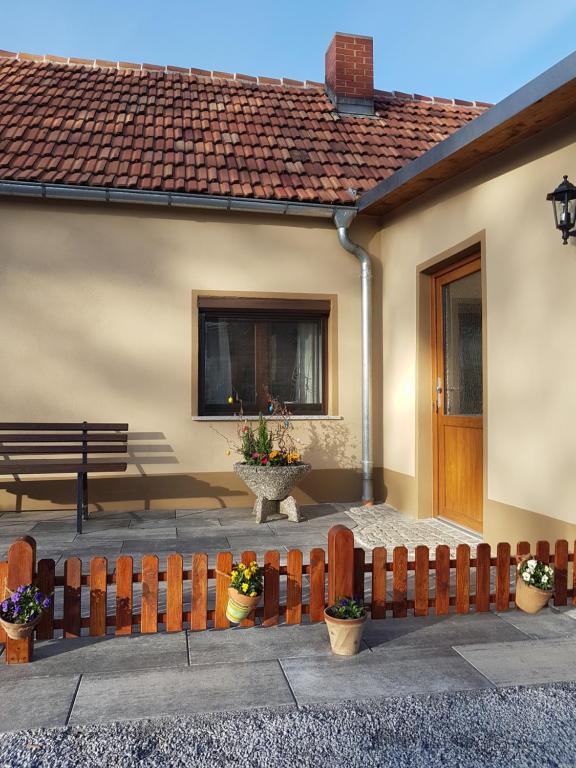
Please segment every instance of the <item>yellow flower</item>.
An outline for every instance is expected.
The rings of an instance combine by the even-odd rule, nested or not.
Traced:
[[[256,596],[257,593],[254,591],[253,590],[250,594],[251,598],[252,597]]]
[[[236,570],[232,570],[231,575],[232,578],[236,578],[238,574],[238,571]]]
[[[249,564],[252,566],[256,566],[257,564],[257,562],[255,561],[253,561]]]
[[[240,570],[243,570],[247,567],[242,563],[240,563],[238,567],[239,567]]]
[[[248,585],[249,584],[246,583],[242,584],[242,590],[245,594],[246,593],[248,589]]]
[[[274,459],[279,455],[279,451],[278,450],[274,450],[269,453],[269,457],[270,459]]]

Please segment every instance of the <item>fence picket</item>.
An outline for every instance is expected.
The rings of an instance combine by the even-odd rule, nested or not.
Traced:
[[[133,582],[133,557],[124,555],[118,558],[116,562],[116,627],[115,631],[116,635],[130,635],[132,631]]]
[[[286,604],[286,624],[300,624],[302,616],[302,565],[303,559],[301,550],[289,550],[287,557],[287,581]]]
[[[270,626],[279,624],[279,608],[280,602],[279,585],[280,556],[278,551],[267,551],[264,556],[264,609],[263,626]]]
[[[167,559],[167,579],[166,602],[166,632],[177,632],[182,631],[183,625],[183,558],[181,554],[174,553],[169,555]]]
[[[7,561],[0,561],[0,601],[3,601],[7,595],[7,585],[8,563]],[[6,637],[5,630],[0,627],[0,643],[6,643]]]
[[[351,598],[354,588],[354,536],[351,530],[342,525],[336,525],[331,528],[328,534],[328,606],[332,605],[340,597]]]
[[[38,564],[38,587],[44,595],[53,595],[55,587],[55,561],[52,559],[41,559]],[[42,617],[37,627],[36,636],[37,640],[46,640],[53,639],[54,635],[54,602],[52,598],[50,607],[43,611]]]
[[[477,546],[476,567],[476,601],[475,606],[476,612],[484,612],[489,611],[490,605],[490,562],[491,554],[490,545],[486,543],[482,543]]]
[[[510,602],[510,544],[501,542],[497,546],[496,587],[496,599],[495,603],[497,611],[508,611]]]
[[[372,596],[371,615],[373,619],[384,619],[386,616],[387,562],[387,551],[385,547],[375,547],[372,551]]]
[[[208,590],[208,559],[207,554],[201,553],[194,553],[192,560],[192,593],[191,630],[203,630],[207,628]]]
[[[32,583],[35,574],[36,556],[36,543],[33,538],[25,536],[16,540],[9,548],[6,585],[9,590],[15,590],[18,586]],[[5,658],[8,664],[26,663],[32,661],[34,645],[33,634],[28,639],[16,640],[6,637]]]
[[[325,601],[325,553],[323,549],[319,548],[315,548],[310,551],[310,571],[309,575],[310,589],[310,599],[309,618],[310,622],[314,622],[323,621],[324,617]]]
[[[555,588],[554,597],[554,605],[563,606],[567,605],[567,587],[568,565],[568,542],[565,540],[558,540],[555,545],[554,568],[554,584]]]
[[[435,615],[447,615],[449,611],[450,566],[450,548],[446,545],[440,545],[436,547],[436,566],[435,573],[436,577],[435,590]]]
[[[576,606],[576,539],[573,545],[573,554],[572,573],[573,595],[572,603]]]
[[[550,545],[548,541],[538,541],[536,547],[536,558],[546,564],[550,563],[549,562],[550,554]]]
[[[251,562],[256,560],[256,553],[253,551],[246,551],[241,554],[241,562],[249,566]],[[246,619],[240,622],[240,627],[253,627],[255,624],[255,612],[253,609],[250,613]]]
[[[76,638],[81,636],[81,589],[82,563],[79,558],[70,558],[66,560],[64,568],[64,614],[63,618],[64,624],[64,638]]]
[[[365,596],[365,578],[364,574],[365,560],[365,551],[361,548],[354,548],[354,572],[353,581],[354,583],[352,596],[363,604]]]
[[[393,614],[394,618],[402,618],[407,616],[407,557],[408,555],[406,547],[395,547],[393,553]]]
[[[456,552],[456,612],[459,614],[466,614],[469,612],[470,598],[470,547],[466,544],[458,544]]]
[[[90,605],[89,634],[93,637],[106,635],[107,594],[107,559],[103,557],[96,557],[91,560],[90,565]]]
[[[158,631],[158,581],[159,563],[157,555],[143,555],[141,564],[142,570],[142,588],[141,607],[140,630],[142,634],[155,633]]]
[[[526,555],[530,553],[530,543],[525,541],[521,541],[517,543],[516,552],[517,556]]]
[[[418,617],[427,616],[429,612],[429,550],[427,546],[422,545],[418,545],[415,550],[415,583],[414,592],[415,596],[414,615]]]
[[[218,552],[216,559],[216,567],[217,571],[216,582],[216,596],[214,626],[217,629],[224,629],[229,628],[230,623],[226,617],[226,611],[228,599],[228,590],[230,583],[230,579],[228,575],[231,570],[233,561],[231,552]]]

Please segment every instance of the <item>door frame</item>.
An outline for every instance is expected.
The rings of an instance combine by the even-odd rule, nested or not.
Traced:
[[[434,408],[435,400],[433,369],[432,330],[436,319],[432,313],[434,277],[443,272],[449,271],[459,264],[480,257],[482,292],[482,341],[483,375],[483,516],[485,519],[487,499],[487,440],[488,436],[487,339],[486,241],[484,229],[416,266],[417,299],[416,406],[416,471],[418,519],[438,515],[438,496],[437,469],[434,465],[434,442],[437,438]]]

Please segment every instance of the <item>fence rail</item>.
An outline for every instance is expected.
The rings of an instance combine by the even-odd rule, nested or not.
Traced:
[[[339,596],[355,596],[364,602],[373,619],[402,618],[412,612],[414,616],[447,615],[452,606],[457,614],[495,610],[504,612],[515,605],[511,584],[516,558],[509,543],[499,543],[494,557],[489,544],[478,544],[475,558],[466,544],[458,545],[454,559],[447,545],[437,546],[432,560],[428,546],[416,546],[413,560],[409,559],[407,547],[396,547],[390,554],[383,546],[372,549],[370,563],[363,549],[354,547],[353,531],[339,524],[328,532],[328,556],[323,548],[311,549],[307,564],[298,549],[288,551],[285,565],[281,565],[279,551],[267,551],[263,557],[264,577],[263,604],[241,624],[254,627],[257,617],[263,626],[275,626],[282,619],[288,624],[300,624],[305,616],[310,623],[323,620],[324,608]],[[55,617],[54,605],[46,611],[35,633],[38,640],[106,635],[110,627],[119,635],[165,631],[225,629],[231,625],[226,618],[228,580],[225,575],[232,568],[232,552],[218,552],[213,569],[208,567],[208,555],[198,552],[186,558],[179,554],[168,555],[165,570],[160,570],[157,555],[143,555],[139,572],[135,570],[132,556],[119,556],[112,572],[105,557],[93,557],[85,574],[80,557],[66,559],[63,576],[56,575],[55,560],[43,559],[36,563],[36,542],[28,536],[13,542],[6,562],[0,562],[0,599],[20,584],[34,581],[44,593],[55,593],[55,603],[62,606],[62,618]],[[573,567],[572,586],[568,588],[568,566],[575,561],[576,543],[570,552],[567,540],[558,540],[552,553],[549,542],[540,540],[532,551],[528,542],[518,542],[515,554],[522,555],[533,551],[537,558],[555,566],[555,605],[566,605],[569,599],[576,603],[576,573]],[[6,642],[6,661],[14,664],[31,660],[34,641],[11,640],[0,629],[0,642]],[[140,585],[140,613],[135,612],[134,585]],[[241,553],[241,562],[258,560],[253,550]],[[281,600],[281,578],[285,578],[285,597]],[[303,598],[303,577],[308,595],[307,603]],[[165,600],[165,610],[158,610],[161,597]],[[113,587],[114,597],[109,601],[108,587]],[[366,601],[367,580],[372,592]],[[89,604],[83,613],[82,595]],[[208,599],[212,587],[214,591],[213,601]],[[108,611],[108,603],[113,602],[113,612]]]

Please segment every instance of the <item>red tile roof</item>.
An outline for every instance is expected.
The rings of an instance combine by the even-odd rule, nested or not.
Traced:
[[[354,199],[349,190],[367,190],[480,114],[489,105],[381,91],[375,93],[375,117],[337,115],[321,84],[151,65],[67,59],[0,52],[0,180],[124,188],[320,203],[349,203]]]

